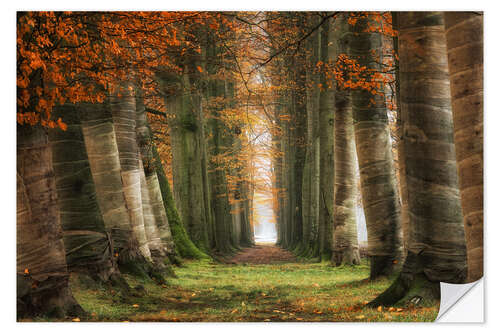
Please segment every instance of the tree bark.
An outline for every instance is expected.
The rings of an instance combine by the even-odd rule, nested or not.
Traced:
[[[403,255],[406,256],[409,242],[409,232],[410,228],[409,226],[408,203],[408,193],[406,175],[405,150],[404,149],[404,120],[402,117],[400,93],[399,57],[398,36],[394,36],[393,39],[393,46],[395,55],[394,59],[395,63],[395,81],[396,91],[395,93],[397,109],[397,129],[398,140],[397,144],[398,167],[399,183],[401,207],[401,226],[403,237]],[[393,28],[394,30],[399,31],[399,16],[397,12],[392,12]]]
[[[113,274],[118,274],[111,235],[107,233],[105,225],[97,199],[95,186],[92,176],[80,119],[82,105],[68,104],[54,110],[53,115],[56,119],[60,117],[67,126],[65,131],[58,128],[49,130],[49,137],[52,153],[53,165],[56,181],[59,211],[63,233],[68,270],[83,273],[101,281],[108,281]]]
[[[379,276],[390,275],[398,265],[401,260],[402,248],[400,210],[390,138],[387,113],[384,97],[362,89],[353,89],[352,94],[352,102],[356,147],[360,173],[362,198],[368,234],[368,255],[370,259],[370,278],[373,279]],[[349,45],[349,56],[358,61],[360,66],[366,66],[367,70],[380,71],[380,67],[375,61],[371,52],[382,48],[381,38],[378,32],[367,32],[366,30],[369,18],[360,18],[354,26],[350,26],[351,37],[345,40]]]
[[[26,125],[22,126],[17,126],[17,243],[17,263],[16,267],[17,279],[17,318],[41,315],[55,317],[76,316],[85,313],[73,297],[68,284],[68,273],[57,199],[57,193],[52,161],[52,155],[45,129],[38,125],[31,127]]]
[[[464,12],[444,12],[446,34],[448,61],[450,76],[451,99],[454,124],[454,135],[458,172],[458,179],[461,197],[467,247],[468,277],[467,281],[471,282],[477,280],[483,276],[483,17],[482,13]]]
[[[173,190],[177,206],[186,230],[194,244],[202,251],[207,253],[209,251],[208,228],[205,206],[205,200],[200,140],[200,132],[201,120],[198,116],[197,102],[194,90],[194,79],[190,77],[191,73],[197,70],[187,63],[183,68],[184,73],[179,76],[162,74],[165,87],[170,86],[166,99],[167,111],[172,117],[169,122],[172,152]]]
[[[143,167],[144,180],[141,173],[141,195],[149,200],[149,206],[144,207],[145,201],[143,198],[143,205],[145,218],[150,212],[152,216],[147,220],[145,219],[146,231],[150,245],[150,250],[156,252],[157,261],[164,262],[167,255],[173,262],[177,262],[175,249],[175,245],[173,241],[170,228],[164,207],[160,189],[156,172],[156,166],[154,162],[153,153],[154,142],[148,122],[145,110],[142,93],[141,89],[136,89],[136,131],[138,144],[140,151],[141,163]]]
[[[324,68],[320,68],[320,74],[319,119],[320,155],[320,169],[319,220],[319,251],[322,258],[330,259],[332,252],[333,226],[334,176],[334,101],[335,96],[332,85],[327,82]],[[320,59],[323,64],[331,63],[334,58],[333,52],[335,51],[333,47],[334,41],[329,20],[321,26],[321,52]]]
[[[83,104],[80,111],[81,123],[83,135],[93,181],[95,185],[96,196],[106,230],[113,242],[113,252],[118,259],[119,268],[127,270],[127,267],[136,265],[132,262],[144,262],[144,258],[139,248],[139,244],[134,234],[124,194],[121,172],[121,167],[116,136],[108,100],[103,103],[91,104]],[[136,271],[143,275],[148,274],[141,265],[137,265]]]
[[[193,259],[204,259],[209,257],[206,254],[200,251],[194,244],[189,237],[185,229],[180,216],[177,210],[173,195],[162,165],[161,160],[155,145],[153,148],[153,161],[155,168],[164,208],[166,213],[176,250],[182,258]]]
[[[303,243],[306,251],[304,255],[314,257],[318,255],[318,237],[319,215],[319,196],[320,192],[319,185],[319,164],[320,159],[319,144],[319,82],[316,67],[319,57],[320,33],[316,30],[307,41],[307,50],[306,91],[307,123],[307,138],[306,155],[303,178],[302,198],[303,222]],[[311,21],[317,22],[316,17]]]
[[[147,239],[145,227],[141,195],[141,184],[140,177],[141,171],[139,163],[139,154],[136,133],[136,107],[135,98],[132,92],[132,86],[128,84],[124,84],[123,86],[117,87],[110,99],[110,105],[118,150],[121,169],[121,175],[123,186],[123,190],[134,237],[137,241],[142,256],[148,260],[151,260],[151,255]]]
[[[453,138],[453,129],[446,48],[442,14],[438,12],[400,12],[400,23],[399,47],[400,53],[401,103],[404,122],[404,141],[410,224],[410,233],[408,253],[401,273],[392,286],[369,304],[373,306],[386,305],[402,302],[421,290],[429,294],[423,297],[439,298],[439,282],[456,283],[463,283],[467,275],[466,252],[464,229],[457,179],[456,159]]]

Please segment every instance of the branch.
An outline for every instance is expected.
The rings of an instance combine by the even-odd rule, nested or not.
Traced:
[[[273,54],[265,61],[261,63],[253,69],[250,73],[254,71],[259,69],[267,64],[272,61],[275,57],[279,55],[291,47],[296,45],[297,47],[306,39],[310,36],[323,25],[323,23],[327,21],[329,19],[336,16],[339,12],[333,12],[333,13],[323,17],[319,24],[315,26],[306,34],[299,39],[293,42],[288,43],[287,45],[279,50]]]

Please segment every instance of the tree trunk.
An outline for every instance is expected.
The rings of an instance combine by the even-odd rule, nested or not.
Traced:
[[[141,174],[141,194],[143,198],[143,212],[145,219],[146,232],[153,257],[156,257],[157,261],[163,263],[167,255],[176,263],[175,252],[175,246],[173,241],[169,224],[166,215],[156,172],[156,168],[153,157],[153,148],[154,144],[144,107],[142,92],[140,89],[136,89],[136,130],[138,145],[140,150],[141,164],[144,170]],[[145,175],[143,180],[142,173]]]
[[[95,186],[96,196],[107,233],[112,237],[114,255],[118,257],[118,265],[121,270],[129,271],[128,267],[136,266],[134,271],[146,276],[147,271],[143,264],[145,259],[139,248],[139,244],[134,234],[123,190],[120,161],[115,131],[108,102],[82,105],[80,115],[83,135],[93,181]]]
[[[319,219],[319,245],[320,257],[330,260],[332,252],[333,222],[334,178],[334,108],[333,103],[335,98],[332,85],[327,82],[324,69],[321,69],[319,112],[320,159],[320,191],[319,200],[320,204]],[[323,24],[321,32],[321,61],[325,64],[332,61],[334,48],[331,46],[335,43],[329,20]]]
[[[387,112],[385,104],[384,96],[374,95],[369,91],[355,88],[352,92],[352,103],[355,137],[361,182],[362,198],[368,234],[368,254],[370,261],[370,279],[391,274],[401,260],[402,252],[400,209],[391,146]],[[350,26],[349,54],[351,58],[357,60],[360,66],[365,66],[369,70],[380,71],[380,66],[376,63],[371,51],[382,49],[380,33],[376,32],[366,32],[369,18],[360,18],[354,26]]]
[[[389,305],[406,300],[417,292],[423,297],[439,299],[439,282],[462,283],[467,275],[464,229],[458,187],[450,96],[446,46],[442,15],[438,12],[400,12],[400,23],[399,47],[400,53],[401,103],[404,122],[404,138],[410,224],[410,233],[408,253],[401,273],[392,286],[369,304],[373,306]]]
[[[113,255],[114,254],[111,236],[107,232],[96,196],[96,191],[91,171],[80,120],[80,116],[82,105],[69,105],[59,106],[54,112],[53,117],[60,117],[67,126],[65,131],[58,128],[49,130],[49,140],[51,145],[53,165],[56,181],[59,211],[65,247],[68,270],[83,273],[101,281],[108,281],[112,274],[118,273]]]
[[[303,186],[305,175],[304,171],[305,167],[307,135],[307,116],[304,87],[305,85],[305,74],[304,51],[300,49],[298,55],[295,59],[295,65],[293,69],[294,75],[294,81],[292,98],[292,102],[294,106],[294,114],[292,119],[294,129],[291,134],[294,139],[292,143],[295,147],[295,154],[293,167],[294,169],[294,181],[295,187],[294,191],[296,200],[294,206],[292,207],[294,215],[294,223],[292,227],[293,231],[293,242],[295,253],[299,254],[304,245],[302,241],[303,237],[304,225],[303,199],[302,195],[303,191]]]
[[[403,256],[406,256],[409,242],[409,232],[410,228],[409,226],[408,203],[408,193],[406,177],[405,151],[404,148],[404,135],[403,131],[404,127],[404,121],[402,117],[400,94],[399,56],[398,35],[393,38],[393,45],[395,57],[394,56],[395,66],[395,81],[396,91],[395,93],[397,109],[397,132],[398,138],[397,147],[398,165],[399,185],[401,205],[401,226],[403,237]],[[392,12],[393,29],[399,32],[399,16],[397,12]]]
[[[468,280],[470,282],[477,280],[483,276],[483,17],[482,13],[462,12],[444,12],[449,70],[450,76],[451,98],[454,124],[454,134],[459,182],[467,246]]]
[[[17,173],[17,263],[16,267],[17,279],[17,317],[21,318],[39,315],[53,317],[75,316],[83,314],[83,310],[73,297],[68,284],[68,273],[57,199],[56,185],[52,162],[52,155],[47,136],[46,131],[38,125],[33,127],[17,125]]]
[[[226,151],[228,138],[224,139],[225,125],[220,117],[221,105],[211,105],[210,109],[211,117],[208,122],[211,138],[209,141],[210,161],[210,167],[211,171],[210,176],[212,205],[215,227],[215,242],[217,251],[222,254],[229,254],[233,252],[232,239],[233,232],[231,210],[228,199],[227,182],[225,172],[225,161],[221,158]],[[217,97],[227,98],[225,91],[225,81],[214,80],[209,83],[209,104],[217,103]]]
[[[141,194],[142,205],[143,211],[144,225],[148,244],[151,254],[152,258],[156,265],[163,265],[166,255],[166,250],[160,238],[158,229],[156,225],[155,216],[152,208],[149,190],[144,171],[143,170],[143,164],[141,159],[139,162],[141,170],[140,174]]]
[[[166,92],[166,98],[167,110],[173,117],[169,122],[172,153],[173,189],[176,203],[186,230],[194,244],[203,252],[209,252],[208,227],[205,206],[205,199],[200,142],[200,132],[201,120],[198,116],[198,106],[193,85],[193,79],[190,78],[190,74],[193,70],[192,66],[185,65],[182,76],[174,76],[169,79],[164,75],[163,80],[165,85],[173,86],[172,90]]]
[[[156,148],[156,146],[153,146],[153,163],[155,167],[159,187],[163,204],[167,217],[173,240],[175,244],[175,249],[182,258],[193,259],[201,259],[208,258],[208,256],[199,250],[190,239],[185,229],[180,216],[178,213],[170,187],[162,165],[160,157]]]
[[[141,189],[139,157],[136,134],[136,107],[135,98],[129,88],[132,86],[124,85],[116,89],[110,100],[110,105],[116,137],[117,144],[121,169],[121,175],[123,186],[123,190],[132,228],[132,232],[138,243],[140,252],[144,258],[151,261],[151,255],[146,235],[141,195]]]
[[[335,135],[334,139],[335,183],[334,197],[333,218],[334,229],[333,234],[333,251],[332,262],[336,265],[346,264],[355,265],[360,264],[360,258],[357,231],[356,211],[357,185],[355,167],[355,152],[354,133],[351,102],[349,92],[338,88],[335,94],[335,110],[334,125]]]
[[[318,76],[316,72],[316,65],[319,59],[320,34],[316,30],[307,41],[308,58],[306,74],[306,95],[307,117],[307,138],[306,155],[303,178],[302,198],[303,216],[303,241],[306,251],[305,256],[318,256],[318,235],[319,213],[319,149],[319,97]],[[315,18],[312,22],[316,22]]]

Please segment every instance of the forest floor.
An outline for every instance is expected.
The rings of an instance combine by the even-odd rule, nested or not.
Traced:
[[[439,308],[439,302],[428,303],[418,307],[390,308],[381,307],[373,309],[363,306],[388,287],[391,281],[387,278],[371,282],[367,280],[369,269],[366,260],[360,266],[346,266],[332,267],[327,262],[313,263],[297,259],[289,252],[274,246],[262,244],[244,250],[224,263],[217,263],[211,260],[193,261],[186,261],[183,266],[175,269],[178,278],[169,280],[167,285],[159,285],[150,280],[145,281],[126,275],[127,282],[133,287],[141,285],[145,288],[145,295],[138,297],[124,296],[119,292],[102,287],[89,286],[80,278],[72,277],[71,284],[74,296],[86,311],[90,314],[89,318],[73,318],[74,321],[150,321],[225,322],[298,321],[302,322],[317,321],[435,321]]]

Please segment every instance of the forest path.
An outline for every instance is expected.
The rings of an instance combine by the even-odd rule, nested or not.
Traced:
[[[69,280],[75,298],[91,316],[77,319],[83,321],[168,321],[208,322],[324,321],[435,321],[439,308],[439,303],[417,309],[405,308],[399,310],[387,308],[373,309],[363,306],[389,287],[391,280],[382,278],[371,282],[367,279],[370,273],[369,263],[364,259],[361,265],[332,267],[328,262],[314,263],[296,259],[291,253],[271,244],[259,244],[252,248],[247,248],[231,259],[234,263],[209,260],[184,260],[182,267],[174,267],[177,279],[169,279],[167,284],[161,285],[154,281],[123,274],[126,281],[135,291],[138,287],[145,292],[129,295],[99,286],[90,287],[74,276]]]
[[[274,245],[275,244],[257,243],[257,245],[250,248],[246,248],[235,256],[229,260],[229,263],[236,264],[269,264],[286,263],[297,262],[297,258],[290,252]]]

